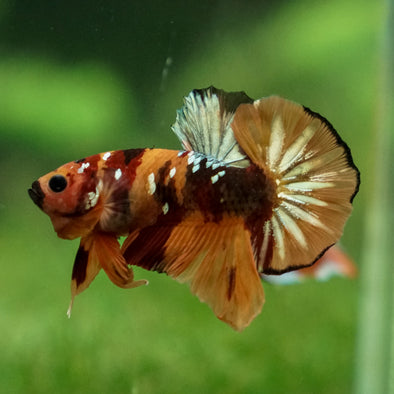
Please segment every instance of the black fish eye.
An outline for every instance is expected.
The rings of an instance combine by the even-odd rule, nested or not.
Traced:
[[[58,193],[63,191],[66,187],[67,185],[67,181],[65,177],[61,175],[55,175],[50,179],[48,184],[50,189],[54,192]]]

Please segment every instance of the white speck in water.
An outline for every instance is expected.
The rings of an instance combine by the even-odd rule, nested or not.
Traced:
[[[116,180],[119,180],[121,178],[122,174],[122,173],[121,169],[117,169],[115,172],[114,176]]]

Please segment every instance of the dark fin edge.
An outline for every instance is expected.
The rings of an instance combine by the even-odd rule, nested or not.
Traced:
[[[361,181],[360,176],[360,172],[354,162],[352,157],[351,150],[347,144],[343,140],[338,133],[331,123],[324,117],[318,113],[313,111],[309,107],[303,106],[304,111],[310,116],[314,118],[318,118],[322,123],[326,125],[335,138],[337,143],[345,149],[347,161],[350,167],[354,169],[356,172],[357,184],[354,192],[350,198],[350,203],[352,203],[359,190],[359,188]]]
[[[331,248],[331,247],[336,244],[334,243],[323,249],[320,253],[312,262],[305,265],[289,266],[286,269],[282,270],[276,270],[271,268],[265,269],[263,273],[262,271],[259,276],[266,275],[279,275],[292,271],[296,271],[300,269],[312,266],[315,262],[321,258],[327,250]]]

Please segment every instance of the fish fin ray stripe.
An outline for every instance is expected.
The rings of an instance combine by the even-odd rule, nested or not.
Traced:
[[[264,302],[264,294],[259,275],[257,271],[250,240],[250,233],[246,229],[242,219],[226,218],[219,223],[205,222],[200,214],[196,214],[171,227],[167,228],[153,226],[145,230],[143,237],[135,231],[125,242],[122,248],[123,253],[128,263],[159,272],[164,272],[180,282],[189,284],[192,293],[209,305],[217,317],[228,324],[233,328],[240,331],[248,325],[261,310]]]
[[[233,132],[230,126],[236,109],[240,103],[250,103],[254,101],[243,92],[238,92],[228,93],[210,86],[209,88],[200,90],[194,90],[185,98],[183,107],[177,111],[176,123],[171,127],[173,131],[177,136],[186,150],[192,150],[214,158],[226,164],[237,167],[247,167],[250,163],[234,137]]]
[[[267,247],[260,245],[255,246],[261,251],[257,255],[259,271],[263,272],[280,273],[312,264],[327,247],[337,242],[342,234],[344,225],[352,210],[351,203],[359,187],[359,172],[353,162],[349,149],[326,119],[306,108],[300,105],[276,96],[259,99],[252,104],[240,104],[236,111],[231,125],[236,139],[246,155],[270,177],[276,186],[276,198],[272,216],[269,220],[269,224],[263,226],[260,231],[269,233],[255,239],[265,240],[265,245],[273,245],[273,253],[267,253]]]

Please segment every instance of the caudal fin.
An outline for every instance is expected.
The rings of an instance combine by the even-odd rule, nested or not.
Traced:
[[[329,122],[318,114],[300,105],[278,97],[274,96],[258,100],[251,104],[242,104],[237,108],[231,126],[237,141],[246,155],[270,177],[276,185],[276,199],[271,218],[264,223],[259,233],[252,234],[258,268],[261,273],[280,273],[310,265],[315,261],[333,244],[337,242],[342,234],[345,223],[352,210],[352,201],[359,188],[359,172],[354,164],[348,147],[342,140]]]

